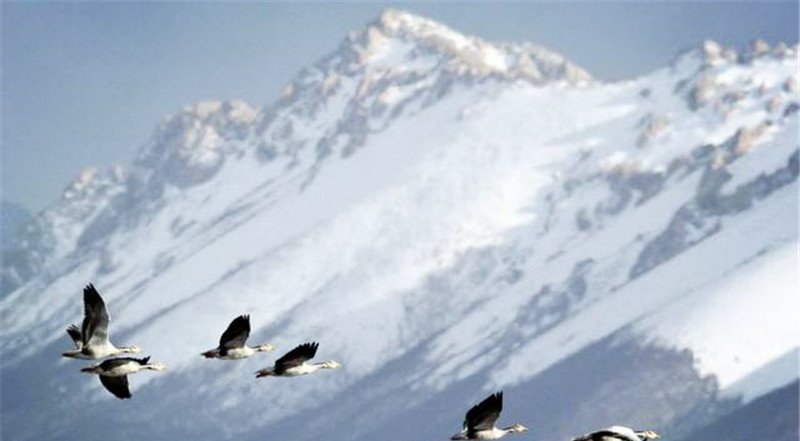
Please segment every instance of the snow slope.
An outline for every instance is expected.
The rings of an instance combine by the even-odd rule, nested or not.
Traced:
[[[27,259],[4,263],[4,272],[31,273],[21,286],[2,300],[2,431],[9,439],[100,439],[107,428],[122,438],[262,438],[265,433],[297,439],[372,437],[387,432],[434,439],[455,431],[469,403],[500,387],[508,392],[507,417],[536,421],[537,409],[525,409],[521,397],[535,395],[534,383],[564,391],[571,379],[558,376],[599,352],[622,359],[632,353],[661,362],[637,365],[643,373],[685,372],[685,384],[699,385],[697,395],[678,393],[680,385],[640,380],[624,398],[611,386],[627,379],[625,370],[583,378],[608,402],[609,423],[647,424],[663,429],[694,430],[741,401],[751,400],[798,377],[782,360],[798,348],[797,220],[798,128],[797,46],[737,54],[708,42],[648,76],[620,83],[600,83],[560,55],[531,44],[495,44],[461,34],[425,18],[391,9],[291,82],[275,104],[257,109],[243,102],[209,102],[189,106],[161,122],[129,167],[83,173],[56,205],[42,212],[21,251]],[[55,359],[68,344],[63,327],[81,319],[80,288],[91,280],[103,293],[112,315],[112,335],[119,344],[136,344],[171,368],[168,373],[133,377],[134,400],[113,401],[95,381],[80,377],[77,361]],[[252,372],[275,359],[273,354],[235,363],[204,361],[197,354],[212,345],[231,318],[244,312],[252,315],[254,341],[270,341],[282,352],[304,341],[319,340],[319,358],[339,360],[345,368],[301,379],[254,381]],[[554,408],[540,437],[574,435],[603,422]]]

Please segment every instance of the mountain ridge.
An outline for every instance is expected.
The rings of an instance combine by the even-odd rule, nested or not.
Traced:
[[[62,433],[67,440],[97,437],[74,420],[37,418],[7,397],[18,396],[60,415],[81,401],[86,415],[102,415],[128,439],[148,417],[164,424],[146,427],[156,436],[188,434],[199,439],[256,438],[268,428],[296,439],[351,439],[352,432],[335,430],[323,409],[335,406],[334,421],[349,422],[367,408],[372,418],[359,422],[362,434],[399,430],[393,413],[378,405],[392,396],[406,417],[419,423],[402,430],[432,437],[455,429],[463,416],[445,404],[478,400],[485,392],[504,387],[512,400],[534,397],[550,420],[539,436],[567,437],[601,423],[590,402],[571,397],[583,417],[573,421],[567,402],[536,398],[536,390],[566,391],[576,375],[596,400],[609,400],[604,418],[643,420],[663,429],[688,434],[739,405],[731,385],[796,347],[796,280],[788,275],[759,304],[774,317],[774,326],[741,325],[746,341],[710,352],[702,341],[723,342],[726,323],[754,301],[751,287],[764,285],[769,268],[787,268],[796,262],[796,212],[780,215],[797,190],[797,48],[770,50],[751,59],[715,60],[711,43],[648,76],[619,83],[553,81],[545,84],[448,66],[447,59],[384,42],[378,45],[410,69],[376,74],[340,50],[301,74],[276,104],[258,109],[239,101],[197,103],[162,121],[130,168],[87,172],[67,189],[69,203],[47,212],[61,237],[42,270],[0,302],[7,338],[2,343],[4,435],[36,440],[43,433]],[[62,328],[81,316],[78,288],[91,280],[103,292],[113,316],[113,336],[120,344],[135,343],[173,368],[170,376],[134,378],[133,414],[114,415],[99,385],[79,381],[67,360],[52,365],[52,354],[68,343]],[[251,313],[254,339],[275,341],[283,349],[304,340],[319,339],[320,352],[345,362],[343,371],[294,382],[253,382],[251,371],[266,359],[232,364],[201,363],[193,349],[207,347],[231,316]],[[630,378],[610,368],[593,374],[590,360],[618,360],[646,359]],[[781,368],[773,381],[750,385],[747,401],[790,376]],[[43,377],[27,375],[25,365],[48,364]],[[516,404],[507,415],[535,419]],[[381,38],[367,28],[357,45]],[[48,389],[62,399],[57,403],[42,403]],[[729,298],[742,308],[720,307]],[[669,385],[672,373],[686,383]],[[290,421],[305,421],[300,431]]]

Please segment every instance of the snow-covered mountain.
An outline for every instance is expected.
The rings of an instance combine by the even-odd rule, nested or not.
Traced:
[[[562,439],[615,423],[660,429],[677,440],[796,380],[800,306],[798,272],[798,46],[756,44],[741,53],[709,41],[649,75],[619,83],[602,83],[562,56],[532,44],[496,44],[463,35],[427,19],[391,9],[288,84],[276,103],[259,109],[238,101],[198,103],[162,121],[130,166],[85,170],[27,229],[13,259],[3,261],[4,289],[14,291],[2,298],[2,435],[15,440],[64,439],[200,439],[444,439],[458,428],[467,407],[495,389],[506,390],[504,418],[529,424],[528,439]],[[103,292],[112,314],[112,336],[119,344],[136,344],[171,368],[167,373],[132,377],[133,400],[119,402],[78,371],[81,363],[58,356],[70,345],[63,328],[82,317],[81,287],[91,281]],[[231,318],[251,313],[254,341],[270,341],[282,352],[310,339],[320,341],[319,358],[340,360],[345,368],[304,378],[254,380],[253,371],[274,361],[275,353],[233,363],[202,360],[198,353],[213,346]]]

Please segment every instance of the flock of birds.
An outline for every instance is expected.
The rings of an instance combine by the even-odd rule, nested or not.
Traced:
[[[66,331],[75,344],[75,349],[64,352],[62,356],[79,359],[105,360],[92,366],[81,368],[82,372],[98,375],[103,386],[116,397],[122,399],[132,398],[127,376],[145,370],[162,371],[167,369],[162,363],[150,363],[150,358],[119,357],[119,355],[137,353],[142,350],[137,346],[117,347],[109,340],[109,317],[104,301],[94,286],[90,284],[84,288],[84,317],[81,328],[70,324]],[[497,439],[511,433],[523,433],[529,429],[521,424],[516,424],[500,429],[495,425],[503,408],[503,392],[493,394],[468,410],[461,431],[452,436],[450,440],[479,439]],[[270,352],[276,348],[267,343],[250,347],[246,345],[250,332],[249,315],[241,315],[233,320],[223,333],[216,348],[201,353],[202,357],[229,360],[245,359],[259,352]],[[315,357],[319,344],[315,342],[301,344],[276,360],[273,365],[257,371],[256,378],[271,376],[282,377],[291,377],[309,374],[324,369],[334,369],[342,366],[333,360],[316,363],[309,362]],[[660,438],[656,432],[648,430],[636,430],[622,426],[611,427],[574,438],[572,441],[643,441]]]

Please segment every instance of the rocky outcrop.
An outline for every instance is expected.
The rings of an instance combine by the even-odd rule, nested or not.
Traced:
[[[673,217],[666,229],[647,243],[630,271],[630,279],[636,278],[648,271],[719,231],[721,227],[721,217],[735,214],[747,209],[776,190],[797,180],[798,176],[798,153],[797,149],[787,160],[784,166],[770,173],[763,173],[751,180],[738,186],[731,193],[723,192],[722,187],[731,177],[723,163],[709,164],[706,168],[692,200],[681,207]],[[735,136],[732,142],[726,143],[736,153],[739,136]]]

